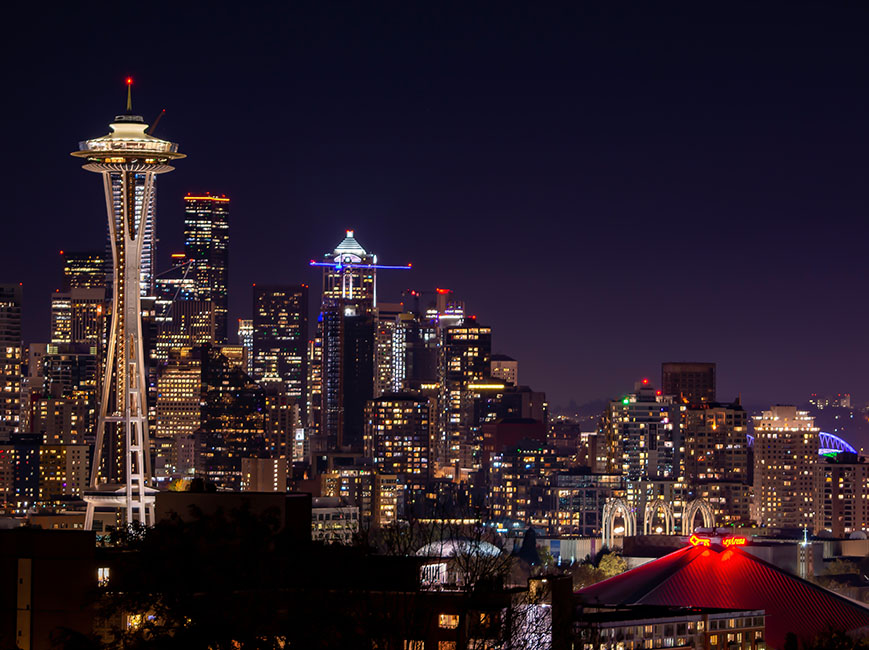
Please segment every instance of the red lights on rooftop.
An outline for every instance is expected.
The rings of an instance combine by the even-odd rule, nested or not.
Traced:
[[[643,378],[642,381],[642,383],[644,386],[649,384],[649,379],[647,378]]]
[[[450,291],[452,290],[448,289],[436,288],[436,292],[441,295],[446,295],[452,292]]]
[[[131,86],[133,82],[133,78],[128,76],[126,79],[126,84],[127,86]]]

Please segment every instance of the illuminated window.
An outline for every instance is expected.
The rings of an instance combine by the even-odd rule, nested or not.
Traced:
[[[459,624],[459,616],[452,614],[439,614],[439,627],[447,629],[456,629]]]
[[[109,584],[110,571],[110,567],[99,567],[98,570],[98,587],[105,587]]]

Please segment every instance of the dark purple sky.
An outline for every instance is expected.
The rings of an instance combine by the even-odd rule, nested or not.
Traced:
[[[111,117],[123,109],[123,78],[134,76],[134,108],[150,120],[166,107],[157,135],[177,141],[189,156],[159,182],[160,260],[181,246],[182,194],[207,190],[231,195],[231,316],[248,316],[251,282],[319,282],[306,262],[336,245],[347,227],[385,263],[414,263],[414,271],[381,280],[381,299],[405,286],[453,288],[494,332],[495,349],[520,359],[520,380],[548,393],[555,404],[612,396],[630,389],[639,376],[657,377],[661,360],[713,360],[719,363],[720,398],[741,394],[748,403],[804,400],[808,392],[849,392],[869,400],[867,314],[867,155],[869,151],[869,8],[832,8],[830,3],[635,3],[516,9],[511,3],[468,6],[412,2],[348,7],[324,2],[263,7],[114,2],[101,5],[69,3],[5,17],[2,118],[4,149],[1,199],[0,282],[25,282],[26,336],[34,341],[47,336],[49,294],[59,283],[58,249],[99,248],[105,240],[101,183],[68,156],[80,139],[104,134]]]

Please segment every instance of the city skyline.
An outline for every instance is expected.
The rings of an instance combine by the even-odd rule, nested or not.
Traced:
[[[362,22],[384,37],[384,49],[354,61],[340,34],[359,35],[349,26],[285,47],[279,37],[305,26],[324,29],[321,16],[298,9],[293,24],[279,20],[251,54],[243,51],[254,36],[242,33],[212,65],[194,72],[195,57],[173,70],[164,57],[107,63],[89,52],[68,76],[60,60],[64,15],[46,19],[39,37],[23,29],[20,36],[45,45],[42,56],[9,73],[13,87],[29,90],[11,104],[34,106],[10,139],[29,138],[65,201],[63,218],[50,216],[47,234],[22,218],[0,246],[0,280],[23,284],[25,335],[29,343],[47,339],[48,293],[58,287],[57,250],[98,250],[105,237],[95,213],[100,191],[83,183],[64,155],[81,137],[97,136],[123,103],[122,80],[134,75],[134,107],[149,120],[167,108],[156,135],[189,143],[190,159],[181,173],[160,181],[158,268],[168,268],[168,254],[181,249],[183,197],[188,191],[222,193],[233,198],[229,322],[248,317],[252,283],[317,284],[317,272],[306,268],[312,252],[327,250],[344,229],[355,229],[363,245],[398,263],[414,262],[409,278],[382,278],[383,299],[397,299],[402,288],[448,286],[494,331],[493,352],[508,354],[521,362],[523,382],[546,391],[553,405],[614,397],[628,391],[637,377],[657,377],[661,362],[698,359],[718,362],[720,399],[742,397],[746,404],[803,403],[810,393],[850,392],[863,404],[869,389],[857,363],[869,350],[860,326],[867,310],[858,299],[863,269],[858,243],[864,236],[861,157],[867,132],[859,108],[866,99],[863,43],[856,40],[862,11],[842,9],[817,17],[798,5],[785,17],[788,29],[772,33],[739,23],[740,41],[702,12],[674,16],[671,22],[643,13],[570,16],[585,39],[609,53],[605,35],[618,34],[619,56],[585,65],[566,25],[545,42],[531,29],[512,42],[502,22],[481,33],[487,15],[467,15],[451,26],[446,12],[427,27],[398,12],[394,19],[442,55],[442,59],[403,42],[390,27]],[[39,178],[15,169],[16,189],[4,191],[4,208],[11,215],[29,214]],[[208,16],[178,44],[182,54],[211,44],[207,26],[227,28],[227,16]],[[243,140],[244,156],[270,161],[252,174],[241,159],[221,154],[223,132]],[[15,83],[22,74],[37,78],[51,66],[59,66],[54,88]],[[713,44],[693,62],[678,56],[701,35]],[[268,117],[289,116],[286,132],[268,130]],[[516,44],[508,59],[493,68],[493,53],[504,53]],[[540,14],[536,19],[551,28],[558,16]],[[810,52],[799,49],[807,35],[815,37]],[[405,63],[390,62],[398,51],[409,54]],[[647,18],[658,36],[642,35]],[[182,15],[176,25],[194,24],[193,15]],[[408,221],[425,224],[425,232],[407,228]],[[211,97],[202,93],[211,86],[225,90]],[[289,59],[303,62],[285,70],[280,63]]]

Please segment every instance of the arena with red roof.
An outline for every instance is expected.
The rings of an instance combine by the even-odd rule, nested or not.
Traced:
[[[787,632],[794,632],[799,639],[812,640],[830,628],[852,631],[869,631],[869,608],[782,570],[735,546],[727,548],[720,543],[711,542],[707,545],[688,546],[617,576],[577,591],[578,604],[588,608],[645,605],[753,610],[766,610],[766,640],[768,648],[783,649]]]

